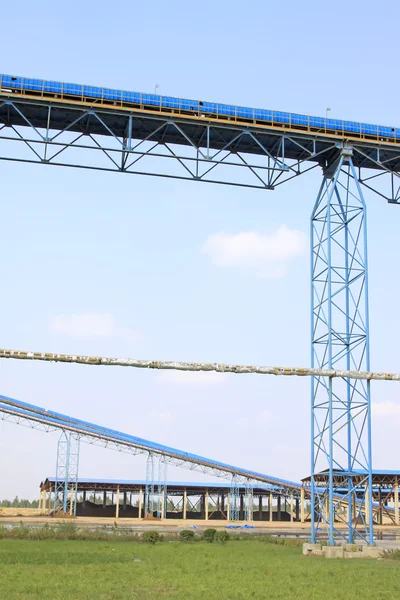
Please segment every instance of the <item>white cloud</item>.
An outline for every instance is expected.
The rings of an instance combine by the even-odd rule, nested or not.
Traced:
[[[72,337],[105,337],[116,336],[121,337],[129,341],[133,341],[139,337],[138,333],[128,328],[122,328],[118,327],[115,317],[110,313],[81,313],[83,314],[62,315],[54,316],[49,318],[49,328],[51,332]]]
[[[226,378],[225,374],[215,372],[199,371],[194,372],[188,371],[177,371],[172,370],[168,371],[162,371],[159,375],[159,382],[164,383],[168,383],[182,385],[217,385],[223,383]]]
[[[283,225],[269,235],[253,231],[234,234],[227,234],[222,232],[209,236],[202,248],[202,252],[208,255],[215,266],[223,268],[229,268],[236,267],[254,270],[259,276],[278,278],[283,277],[286,273],[288,261],[304,253],[307,245],[307,237],[304,232],[288,228],[285,224]]]
[[[387,417],[391,418],[396,417],[400,417],[400,401],[398,402],[372,403],[371,408],[372,406],[372,412],[373,416],[380,417]]]

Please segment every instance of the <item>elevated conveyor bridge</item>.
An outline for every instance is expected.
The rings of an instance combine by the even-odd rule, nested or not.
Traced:
[[[0,419],[27,425],[33,428],[48,431],[61,430],[72,434],[87,443],[135,455],[151,453],[155,455],[165,457],[169,463],[179,466],[229,479],[235,476],[237,482],[249,484],[253,483],[258,485],[263,484],[272,490],[295,492],[300,493],[302,486],[301,484],[227,464],[140,438],[65,415],[17,400],[0,394]]]
[[[271,189],[318,166],[328,171],[338,162],[342,146],[352,144],[354,165],[360,172],[360,181],[392,202],[399,202],[400,128],[317,117],[288,112],[251,108],[211,102],[28,78],[3,74],[0,78],[0,143],[0,158],[11,160],[152,175],[267,189]],[[384,174],[389,176],[383,188],[376,183]],[[79,150],[79,161],[71,150]]]

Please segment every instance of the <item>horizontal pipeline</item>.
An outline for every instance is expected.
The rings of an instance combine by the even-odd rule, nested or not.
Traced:
[[[0,358],[24,360],[32,360],[49,362],[72,363],[89,365],[130,367],[147,369],[172,370],[195,372],[216,372],[223,373],[295,376],[330,377],[353,379],[400,381],[400,373],[376,372],[311,368],[281,367],[244,365],[231,365],[220,363],[206,363],[171,361],[162,361],[118,358],[94,356],[83,356],[68,354],[47,353],[5,349],[0,349]]]

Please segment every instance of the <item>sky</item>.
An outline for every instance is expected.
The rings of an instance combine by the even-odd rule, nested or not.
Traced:
[[[156,359],[308,366],[310,359],[309,320],[309,218],[322,176],[316,170],[273,191],[267,191],[54,167],[2,162],[0,220],[1,251],[0,347]],[[157,91],[161,94],[324,116],[329,106],[330,116],[400,127],[398,61],[394,45],[398,38],[399,6],[392,1],[337,1],[334,6],[315,1],[277,3],[256,0],[249,4],[221,1],[208,5],[177,1],[173,3],[99,2],[88,7],[72,0],[66,5],[20,0],[17,17],[10,3],[2,7],[2,73],[145,92]],[[0,365],[0,393],[221,461],[296,481],[309,474],[310,381],[301,379],[168,372],[2,361]],[[397,305],[400,289],[397,246],[400,208],[365,190],[369,226],[371,369],[399,371],[398,346],[400,327]],[[39,482],[55,473],[57,433],[46,434],[0,420],[0,497],[37,497]],[[373,411],[373,468],[399,469],[396,438],[400,421],[400,402],[396,383],[375,382],[372,387]],[[144,479],[145,459],[81,445],[80,476],[85,477]],[[191,471],[170,467],[169,476],[176,481],[212,479]],[[6,142],[0,142],[0,155],[7,153]]]

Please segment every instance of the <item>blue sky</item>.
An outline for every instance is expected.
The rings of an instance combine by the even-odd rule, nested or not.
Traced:
[[[270,192],[178,181],[1,162],[1,242],[1,347],[154,358],[305,366],[309,364],[309,286],[308,241],[309,217],[322,174],[314,172]],[[322,115],[331,106],[331,116],[399,126],[397,38],[400,8],[392,2],[336,2],[334,9],[315,1],[276,3],[255,1],[250,4],[219,2],[210,5],[182,2],[148,4],[100,1],[89,9],[76,2],[61,5],[21,1],[17,20],[12,5],[2,7],[2,72],[149,92],[158,84],[162,94]],[[290,479],[297,479],[309,473],[309,381],[302,380],[225,376],[195,376],[73,366],[0,362],[1,393],[197,453]],[[365,191],[369,214],[372,369],[399,371],[398,346],[400,323],[396,308],[399,291],[397,249],[400,209]],[[0,496],[36,494],[39,481],[54,472],[57,434],[45,434],[0,422],[1,479]],[[396,384],[374,384],[374,467],[398,468],[396,438],[400,417]],[[144,460],[82,446],[80,473],[85,477],[144,478]],[[280,257],[278,274],[266,248],[279,242],[279,232],[294,232],[292,256]],[[217,235],[222,233],[231,253],[223,260],[218,253]],[[170,470],[174,479],[200,479],[196,473]]]

